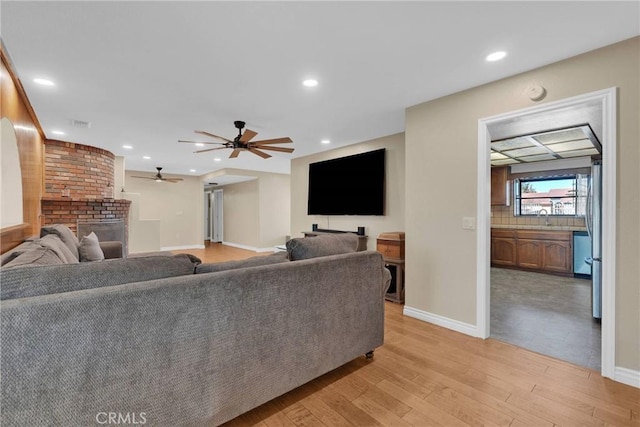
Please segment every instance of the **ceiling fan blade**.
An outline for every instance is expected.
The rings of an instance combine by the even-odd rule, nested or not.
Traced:
[[[270,144],[291,143],[294,142],[288,137],[284,137],[282,138],[278,138],[265,140],[255,141],[252,143],[261,145]]]
[[[211,133],[204,131],[200,131],[196,130],[195,133],[196,133],[209,136],[215,138],[221,139],[228,142],[232,142],[232,141],[228,139]]]
[[[239,153],[240,155],[241,149],[234,149],[230,156],[228,157],[230,158],[234,158],[238,157]]]
[[[292,148],[279,147],[271,146],[264,146],[256,144],[251,144],[250,148],[257,148],[263,150],[279,151],[280,152],[290,153],[294,151],[294,149]]]
[[[216,144],[223,145],[227,143],[211,142],[192,141],[188,140],[178,140],[179,143],[186,143],[205,144]]]
[[[249,141],[258,134],[257,133],[247,128],[240,138],[240,141],[245,143]]]
[[[255,148],[249,148],[248,150],[253,153],[256,154],[264,159],[266,159],[272,157],[272,156],[266,153]]]
[[[176,183],[182,181],[183,181],[183,179],[177,178],[164,178],[161,180],[166,181],[172,183]]]
[[[149,177],[135,176],[130,176],[133,178],[148,179],[154,180],[157,178],[153,177]]]
[[[223,149],[230,148],[226,146],[222,146],[224,147],[220,147],[207,149],[202,150],[194,151],[194,153],[199,153],[208,152],[210,151]]]

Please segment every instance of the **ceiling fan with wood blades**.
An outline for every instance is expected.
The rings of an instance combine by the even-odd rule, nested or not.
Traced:
[[[156,167],[157,171],[156,175],[152,177],[146,176],[147,177],[139,176],[132,176],[132,178],[146,179],[153,180],[157,182],[166,182],[175,183],[184,180],[181,178],[167,178],[163,177],[161,173],[162,167]]]
[[[246,128],[243,134],[242,130],[245,126],[245,121],[235,121],[234,124],[238,131],[238,135],[232,140],[204,131],[195,131],[195,133],[225,141],[226,142],[204,142],[181,140],[177,142],[184,143],[188,143],[222,145],[219,147],[211,148],[195,151],[195,153],[200,153],[223,149],[234,149],[228,158],[237,158],[241,151],[248,151],[265,159],[272,156],[262,150],[291,153],[295,150],[291,148],[272,146],[274,144],[292,143],[292,140],[288,137],[279,138],[255,141],[251,141],[258,133]]]

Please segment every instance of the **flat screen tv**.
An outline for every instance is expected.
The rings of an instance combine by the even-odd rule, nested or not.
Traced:
[[[385,149],[380,149],[375,151],[309,164],[308,215],[384,215],[385,156]]]

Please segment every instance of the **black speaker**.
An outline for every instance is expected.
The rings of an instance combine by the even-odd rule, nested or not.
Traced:
[[[318,224],[312,224],[312,231],[317,231],[318,229]]]
[[[365,234],[365,227],[358,227],[357,231],[357,235],[362,236],[366,235]]]

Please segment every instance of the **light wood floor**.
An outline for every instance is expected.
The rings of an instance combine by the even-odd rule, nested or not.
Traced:
[[[640,390],[601,377],[598,372],[490,339],[477,339],[404,316],[401,305],[386,302],[385,344],[376,350],[373,360],[357,359],[323,376],[229,422],[226,426],[378,426],[465,426],[469,425],[540,426],[569,425],[596,426],[612,425],[640,427]],[[205,250],[226,251],[225,247]],[[246,251],[245,257],[257,254]]]

